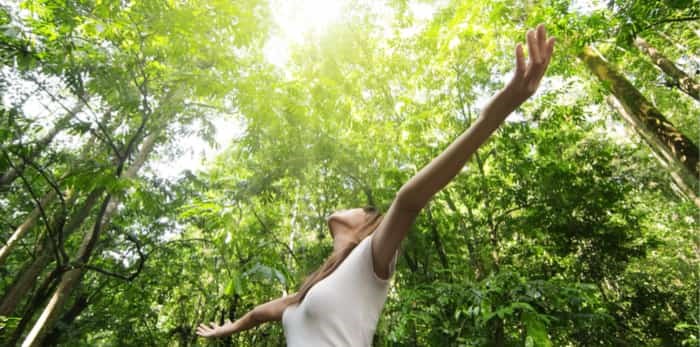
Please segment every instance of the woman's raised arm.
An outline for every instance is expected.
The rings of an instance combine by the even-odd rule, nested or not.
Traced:
[[[550,60],[554,44],[554,37],[547,40],[544,25],[540,24],[536,30],[529,30],[527,34],[527,40],[530,58],[527,67],[525,64],[521,44],[516,45],[516,71],[512,80],[489,101],[471,127],[466,131],[442,153],[421,170],[401,188],[400,196],[402,200],[402,206],[414,210],[421,210],[432,197],[450,182],[460,171],[466,162],[471,156],[490,136],[497,129],[507,116],[535,92]]]
[[[554,37],[547,39],[544,25],[540,24],[535,30],[529,30],[526,35],[529,55],[528,64],[525,63],[522,44],[518,43],[516,47],[516,63],[514,75],[510,82],[491,99],[481,112],[477,120],[438,156],[401,187],[384,219],[375,232],[373,243],[373,254],[375,271],[378,275],[387,277],[389,263],[419,212],[435,194],[445,187],[460,171],[468,159],[490,136],[500,125],[510,113],[535,93],[550,61],[554,45]]]

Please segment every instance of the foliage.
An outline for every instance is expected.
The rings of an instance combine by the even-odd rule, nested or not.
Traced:
[[[435,10],[430,17],[418,15],[414,1],[391,1],[382,6],[349,0],[336,20],[292,47],[285,66],[268,64],[262,48],[275,30],[268,1],[23,1],[20,8],[0,5],[0,93],[5,101],[0,110],[0,175],[22,168],[20,177],[0,186],[0,238],[5,244],[46,194],[57,189],[65,194],[41,206],[45,210],[0,268],[0,293],[6,294],[42,251],[52,256],[12,314],[0,314],[0,339],[22,341],[36,321],[57,283],[48,274],[78,265],[87,269],[48,330],[47,346],[184,346],[197,345],[284,346],[283,325],[271,322],[222,340],[205,340],[194,335],[198,323],[237,319],[257,305],[292,292],[328,255],[333,245],[323,217],[336,210],[372,204],[386,212],[399,188],[476,120],[487,98],[500,89],[513,67],[515,43],[524,41],[525,29],[543,21],[558,40],[555,55],[540,91],[505,121],[450,184],[430,201],[402,245],[402,254],[374,339],[373,346],[692,346],[698,344],[699,210],[679,192],[665,166],[605,102],[606,91],[575,57],[583,46],[594,46],[687,136],[698,139],[698,103],[676,89],[630,41],[640,34],[697,79],[698,20],[671,20],[696,17],[698,6],[682,1],[647,2],[613,1],[582,11],[568,1],[443,1],[427,4]],[[193,135],[214,144],[219,119],[239,120],[244,131],[207,162],[204,170],[167,177],[152,163],[174,161]],[[118,205],[84,264],[75,257],[98,220],[99,207],[108,192]],[[131,178],[118,175],[136,162],[150,135],[157,140],[146,165]],[[34,94],[43,95],[50,117],[33,112]],[[89,207],[73,233],[68,228],[84,206]],[[59,134],[43,148],[40,140],[53,129]],[[72,106],[82,104],[84,109],[71,115]],[[93,193],[99,203],[88,205]]]

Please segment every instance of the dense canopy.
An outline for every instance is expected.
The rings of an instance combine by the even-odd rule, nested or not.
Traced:
[[[461,173],[429,202],[402,245],[396,273],[374,339],[374,346],[694,346],[700,345],[700,198],[698,148],[700,141],[700,2],[696,0],[519,1],[515,0],[370,1],[196,0],[28,0],[0,5],[0,346],[285,346],[280,322],[270,322],[226,338],[206,339],[194,333],[198,323],[237,319],[257,305],[292,292],[329,256],[333,244],[324,217],[337,210],[372,205],[385,212],[400,187],[475,122],[487,99],[501,88],[514,69],[516,43],[524,42],[526,30],[542,22],[558,40],[553,59],[537,94],[515,111],[467,163]]]

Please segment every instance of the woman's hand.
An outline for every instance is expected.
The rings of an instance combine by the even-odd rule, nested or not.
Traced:
[[[513,77],[503,91],[508,97],[513,104],[517,107],[534,94],[538,87],[543,76],[544,76],[552,55],[555,39],[554,37],[547,39],[546,32],[543,24],[539,24],[535,30],[529,29],[526,35],[529,57],[527,64],[525,62],[522,44],[518,43],[516,46],[516,69]]]
[[[215,337],[220,337],[229,335],[226,330],[225,331],[223,326],[233,324],[228,318],[225,323],[220,326],[213,322],[208,325],[204,324],[205,323],[200,324],[196,331],[199,336],[208,337],[208,338]]]

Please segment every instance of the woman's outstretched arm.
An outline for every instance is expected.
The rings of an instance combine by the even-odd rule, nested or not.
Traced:
[[[515,50],[516,60],[515,72],[511,81],[491,99],[481,112],[477,120],[438,156],[401,187],[382,222],[375,232],[372,248],[374,270],[382,278],[387,278],[390,261],[406,235],[417,215],[435,194],[445,187],[461,170],[468,159],[491,135],[501,124],[510,113],[535,93],[550,61],[554,45],[554,38],[547,39],[544,25],[540,24],[535,30],[529,30],[526,35],[529,57],[526,65],[522,45],[518,43]]]
[[[289,305],[294,294],[275,299],[263,304],[257,306],[253,309],[234,322],[228,320],[222,325],[212,322],[208,325],[202,323],[197,329],[197,334],[206,337],[220,337],[227,336],[242,331],[250,329],[256,326],[269,321],[280,321],[285,308]]]
[[[482,110],[477,120],[455,141],[442,153],[421,170],[401,188],[402,206],[414,210],[421,210],[432,197],[444,187],[459,173],[466,162],[471,156],[491,135],[503,122],[507,116],[526,100],[535,92],[551,58],[554,42],[554,37],[547,40],[544,26],[540,24],[537,29],[528,31],[527,38],[530,54],[529,65],[525,65],[521,44],[516,45],[516,71],[510,83],[497,93]]]

